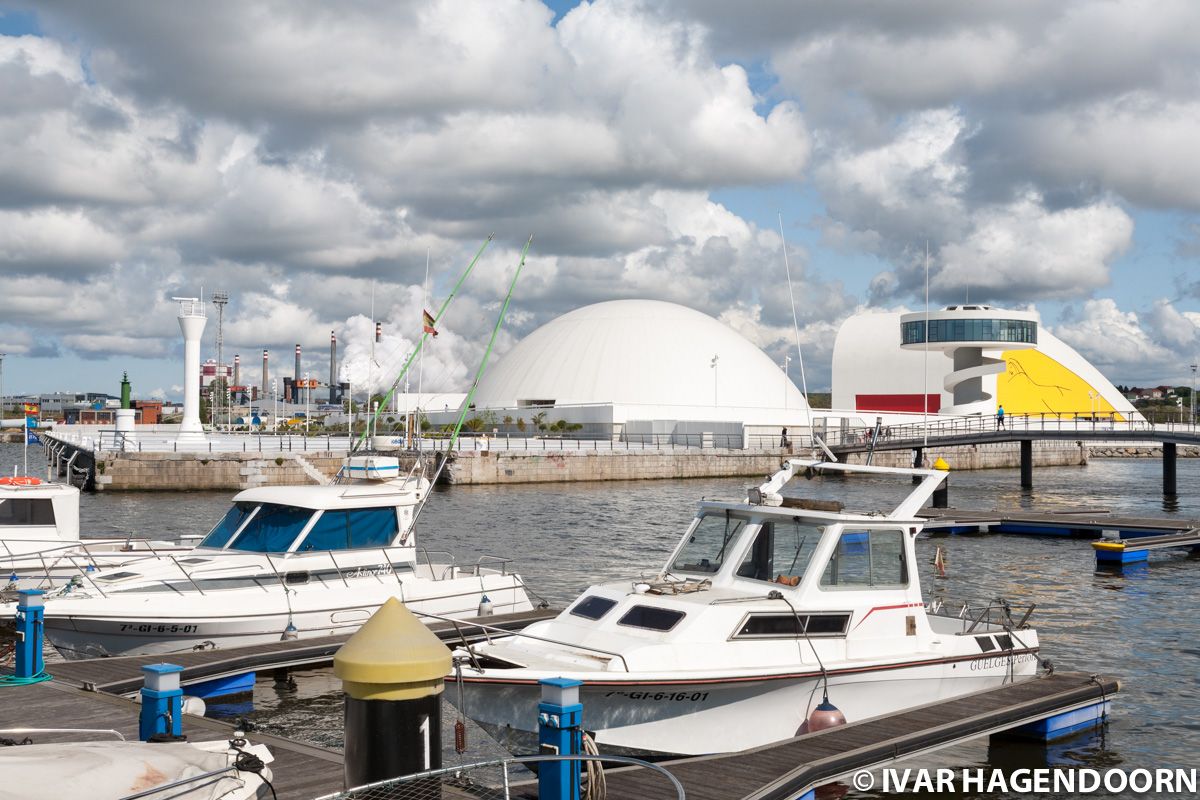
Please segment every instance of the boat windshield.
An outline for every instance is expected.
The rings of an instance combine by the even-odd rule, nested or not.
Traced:
[[[786,586],[797,586],[803,578],[816,547],[821,539],[824,528],[796,519],[763,522],[753,544],[737,571],[739,577],[782,584]]]
[[[230,550],[253,552],[283,553],[288,550],[314,514],[313,510],[265,502],[229,545]]]
[[[689,536],[670,567],[671,572],[714,574],[718,572],[736,543],[737,538],[746,524],[747,520],[726,514],[713,513],[702,516]]]
[[[326,510],[314,524],[297,550],[301,552],[317,550],[339,550],[387,546],[394,540],[399,531],[396,507],[382,507],[336,511]]]
[[[222,548],[237,531],[257,506],[257,504],[248,502],[237,502],[210,531],[200,543],[199,547]]]

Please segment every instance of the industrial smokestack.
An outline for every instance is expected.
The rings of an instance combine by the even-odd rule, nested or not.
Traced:
[[[266,398],[269,385],[269,372],[268,365],[269,351],[266,349],[263,350],[262,375],[262,380],[261,395]]]
[[[337,402],[337,346],[336,333],[331,330],[330,348],[329,398],[328,401],[331,405]]]
[[[233,385],[241,387],[240,372],[240,355],[236,353],[234,357],[233,374]]]
[[[296,343],[295,350],[295,364],[293,382],[294,384],[302,379],[301,364],[301,345]]]
[[[375,322],[375,343],[381,343],[382,326],[381,322]]]

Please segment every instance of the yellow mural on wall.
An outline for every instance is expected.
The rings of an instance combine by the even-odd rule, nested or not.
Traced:
[[[1030,415],[1034,416],[1056,414],[1063,418],[1090,417],[1094,410],[1097,415],[1122,421],[1125,419],[1094,387],[1056,360],[1035,349],[1005,351],[1003,357],[1007,364],[1007,371],[997,376],[997,402],[1004,407],[1006,415]]]

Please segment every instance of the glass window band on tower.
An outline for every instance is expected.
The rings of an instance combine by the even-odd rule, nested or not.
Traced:
[[[989,342],[1037,344],[1037,325],[1035,321],[1005,319],[933,319],[928,322],[930,343],[961,342]],[[902,344],[907,345],[924,343],[926,321],[919,320],[902,323]]]

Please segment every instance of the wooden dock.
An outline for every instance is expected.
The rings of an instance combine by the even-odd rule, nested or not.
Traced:
[[[967,740],[1014,728],[1050,716],[1101,703],[1120,690],[1116,679],[1064,672],[920,707],[903,713],[863,721],[739,753],[675,760],[661,764],[683,783],[688,800],[793,800],[816,786],[861,769],[870,769]],[[606,776],[609,800],[633,800],[672,796],[664,777],[642,767],[608,772]]]
[[[1116,541],[1108,540],[1093,542],[1097,563],[1101,565],[1119,566],[1125,564],[1148,561],[1150,551],[1163,549],[1184,548],[1200,553],[1200,529],[1193,528],[1185,532],[1156,536],[1148,536]]]
[[[47,665],[57,681],[69,683],[86,690],[121,694],[139,691],[143,682],[142,667],[149,664],[170,663],[183,667],[181,682],[184,686],[257,671],[329,663],[350,634],[284,641],[248,647],[194,651],[164,655],[85,659]],[[484,638],[484,633],[472,623],[477,622],[508,631],[519,630],[533,623],[555,617],[559,611],[551,609],[535,609],[530,611],[463,620],[458,624],[439,621],[428,626],[451,648],[464,637],[470,643]]]
[[[985,511],[925,508],[918,515],[926,520],[925,531],[959,533],[980,532],[1067,536],[1079,538],[1100,538],[1107,532],[1116,532],[1122,539],[1184,532],[1200,527],[1200,521],[1181,518],[1149,518],[1112,515],[1102,510],[1036,512],[1022,511]]]

